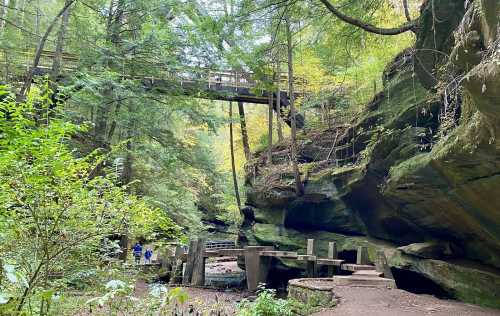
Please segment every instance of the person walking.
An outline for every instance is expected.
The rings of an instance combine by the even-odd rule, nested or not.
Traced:
[[[133,252],[136,264],[140,264],[140,260],[142,255],[142,247],[140,243],[138,242],[137,241],[133,248]]]
[[[151,260],[152,258],[153,252],[151,248],[148,248],[145,253],[145,263],[147,263],[151,264]]]

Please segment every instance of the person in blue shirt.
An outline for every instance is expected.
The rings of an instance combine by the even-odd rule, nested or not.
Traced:
[[[150,248],[148,248],[145,253],[145,263],[147,263],[151,264],[151,260],[153,253],[152,249]]]
[[[140,243],[138,242],[134,245],[133,250],[133,252],[136,264],[140,264],[140,260],[142,255],[142,247]]]

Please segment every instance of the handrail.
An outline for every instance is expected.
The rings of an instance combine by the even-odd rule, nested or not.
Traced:
[[[173,68],[158,64],[156,74],[142,74],[138,75],[122,74],[126,77],[140,79],[154,79],[158,80],[167,79],[173,79],[179,81],[180,84],[187,83],[194,83],[199,82],[208,84],[209,88],[213,86],[221,86],[233,88],[243,88],[252,89],[260,87],[259,83],[267,80],[260,81],[255,78],[255,73],[251,72],[239,71],[223,69],[218,70],[202,67],[193,67]],[[0,47],[0,63],[7,66],[0,68],[0,71],[6,70],[8,72],[12,69],[20,67],[25,70],[32,68],[32,62],[35,52],[32,50],[23,50]],[[73,71],[79,68],[80,57],[76,54],[65,52],[61,54],[61,70],[67,72]],[[37,68],[44,69],[50,69],[54,60],[56,53],[52,51],[44,50]],[[279,80],[273,80],[275,86],[279,85],[281,91],[285,92],[288,91],[288,73],[283,72],[278,75]],[[299,77],[294,77],[294,82],[297,82],[296,89],[296,93],[300,93],[304,92],[303,85],[304,79]]]

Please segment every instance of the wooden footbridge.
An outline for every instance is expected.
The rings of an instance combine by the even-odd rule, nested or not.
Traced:
[[[314,239],[308,239],[306,254],[299,254],[293,251],[276,251],[273,246],[247,246],[243,248],[228,247],[220,248],[211,246],[207,247],[204,239],[197,239],[190,242],[189,248],[177,246],[172,254],[162,259],[162,266],[170,271],[170,283],[198,286],[205,286],[205,262],[207,258],[216,257],[240,257],[244,259],[247,287],[249,291],[255,291],[260,283],[266,283],[271,264],[272,258],[296,260],[304,263],[308,277],[313,278],[318,277],[318,266],[328,266],[328,277],[332,277],[339,270],[348,271],[359,277],[377,277],[383,275],[392,278],[385,256],[382,252],[377,253],[377,265],[370,265],[367,247],[361,247],[357,248],[357,258],[356,263],[348,263],[338,257],[336,242],[329,242],[327,258],[320,258],[317,254]]]
[[[146,90],[169,94],[183,94],[205,99],[260,104],[268,104],[272,96],[273,108],[277,111],[277,100],[280,99],[280,114],[286,123],[290,123],[288,107],[289,106],[288,77],[287,73],[280,73],[275,80],[267,79],[258,79],[254,73],[246,71],[224,70],[217,70],[205,68],[191,67],[173,68],[160,63],[153,65],[151,73],[132,73],[125,70],[134,68],[123,63],[121,77],[125,79],[140,80]],[[7,82],[23,81],[28,71],[33,68],[33,51],[15,51],[0,47],[0,76]],[[74,54],[65,53],[60,56],[61,74],[56,80],[62,80],[69,74],[77,72],[82,68],[79,56]],[[51,51],[43,51],[39,63],[34,72],[37,76],[51,74],[56,54]],[[296,98],[305,95],[305,81],[300,78],[294,78],[296,90],[294,94]],[[277,91],[269,91],[264,88],[264,82],[274,82]],[[297,127],[302,128],[304,120],[303,116],[297,114]],[[93,69],[94,65],[86,66],[89,73],[102,71],[102,69]]]

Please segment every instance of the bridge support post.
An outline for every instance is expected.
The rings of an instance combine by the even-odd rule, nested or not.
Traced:
[[[357,259],[356,263],[359,265],[365,265],[369,264],[368,249],[367,247],[363,246],[359,246],[357,250]]]
[[[253,292],[257,290],[260,283],[266,283],[268,274],[270,267],[271,261],[271,257],[264,257],[259,255],[259,251],[273,250],[275,247],[255,246],[248,246],[244,248],[245,267],[247,283],[247,287],[250,292]]]
[[[306,262],[306,273],[309,278],[313,278],[317,276],[316,252],[314,241],[314,239],[308,239],[307,242],[307,255],[310,256],[314,256],[314,258],[309,258]]]
[[[204,255],[205,249],[205,239],[198,239],[197,244],[195,255],[196,256],[194,261],[192,277],[191,281],[191,285],[200,286],[205,286],[205,259]]]
[[[195,253],[195,249],[197,249],[198,245],[198,240],[191,239],[189,244],[189,248],[187,256],[187,258],[184,270],[182,284],[186,285],[190,285],[192,277],[195,258],[197,254]]]
[[[159,258],[161,271],[163,272],[163,276],[167,276],[170,278],[172,278],[173,271],[173,267],[175,263],[173,257],[174,259],[174,253],[173,249],[169,248],[165,248],[167,249],[160,250],[159,253]]]
[[[188,254],[182,282],[185,285],[190,285],[203,286],[205,278],[205,262],[204,255],[205,241],[202,239],[190,240],[189,250]]]
[[[183,270],[183,263],[182,258],[181,258],[184,253],[184,249],[180,246],[176,246],[173,262],[170,284],[181,284],[183,280],[182,274]]]
[[[337,246],[335,242],[329,242],[328,247],[328,259],[337,259],[338,257],[338,255]],[[335,266],[331,265],[329,265],[328,268],[327,276],[329,277],[333,277],[335,274],[337,269]]]

